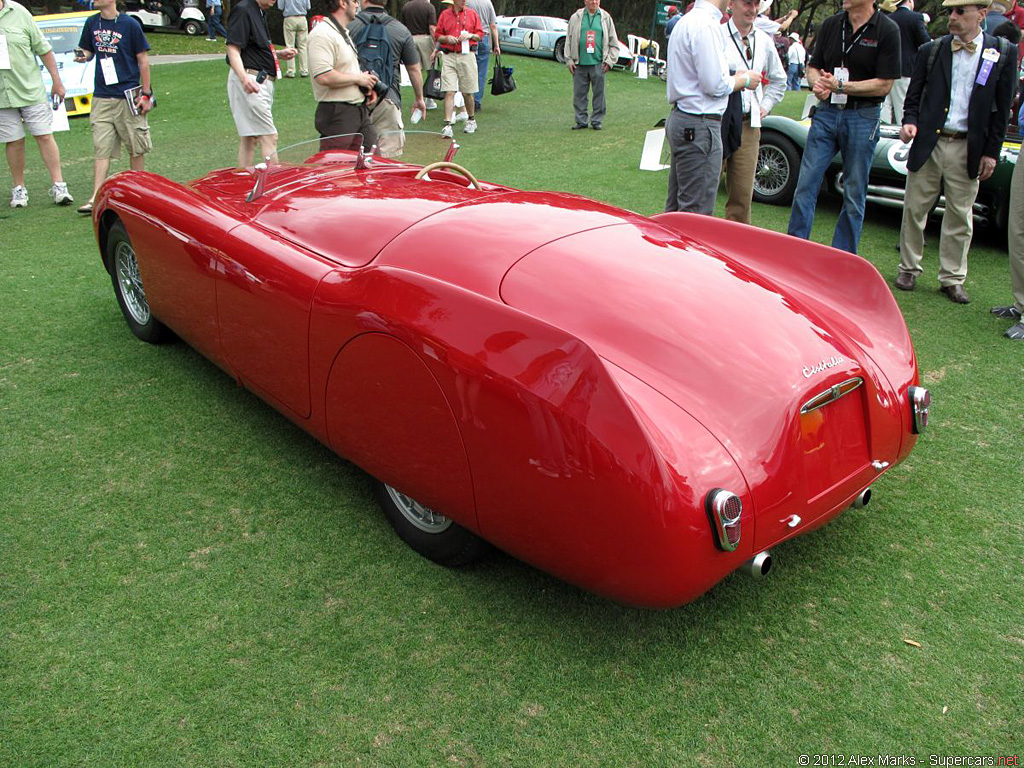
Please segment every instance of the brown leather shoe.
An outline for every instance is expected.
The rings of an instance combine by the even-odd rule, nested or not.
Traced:
[[[899,272],[894,282],[895,287],[903,291],[913,291],[915,287],[916,277],[913,273]]]
[[[958,285],[941,286],[940,290],[952,302],[960,304],[969,304],[970,298],[963,286]]]

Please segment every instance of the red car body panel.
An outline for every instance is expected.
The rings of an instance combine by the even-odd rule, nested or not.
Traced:
[[[841,511],[887,467],[906,457],[914,443],[906,390],[918,380],[913,347],[893,298],[876,270],[857,257],[774,233],[703,217],[672,214],[649,218],[571,195],[521,192],[492,184],[473,191],[456,174],[432,173],[434,181],[414,180],[415,167],[385,162],[367,170],[328,166],[280,169],[262,198],[245,203],[254,178],[248,171],[219,171],[184,187],[149,173],[123,173],[106,182],[97,200],[95,220],[101,248],[112,221],[120,218],[133,241],[152,314],[315,437],[372,474],[527,562],[587,589],[632,604],[667,608],[694,599],[759,551],[826,522]],[[712,488],[729,489],[743,500],[741,544],[732,552],[719,550],[703,501]],[[856,375],[865,385],[827,407],[801,415],[800,406],[816,394]]]

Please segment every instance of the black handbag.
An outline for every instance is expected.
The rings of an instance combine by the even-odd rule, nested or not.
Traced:
[[[513,67],[502,67],[499,53],[494,55],[495,61],[493,75],[491,82],[491,94],[496,96],[512,92],[516,89],[516,84],[513,75]]]
[[[438,68],[430,68],[427,73],[426,79],[423,86],[423,94],[425,98],[440,100],[444,100],[444,94],[441,88],[441,70]]]

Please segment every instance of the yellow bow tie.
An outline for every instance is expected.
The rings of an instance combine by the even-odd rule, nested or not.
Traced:
[[[954,53],[959,50],[966,50],[969,54],[973,55],[977,48],[976,42],[964,42],[954,37],[952,41],[952,50]]]

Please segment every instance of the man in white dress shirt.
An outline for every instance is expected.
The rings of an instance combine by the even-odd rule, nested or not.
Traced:
[[[726,187],[728,195],[725,212],[726,219],[749,224],[754,180],[759,149],[761,119],[769,113],[785,94],[787,77],[772,38],[764,32],[754,28],[759,0],[731,0],[732,19],[721,28],[725,38],[726,60],[731,71],[750,70],[764,74],[768,79],[767,85],[761,85],[753,91],[745,90],[740,94],[743,114],[741,145],[726,159]]]
[[[721,120],[731,93],[742,89],[755,90],[761,83],[761,73],[744,68],[730,75],[724,48],[725,40],[720,29],[720,21],[728,0],[696,0],[694,7],[675,27],[669,41],[667,56],[667,97],[672,108],[666,124],[666,133],[672,153],[666,211],[691,212],[712,215],[722,162]]]
[[[963,286],[967,275],[967,259],[973,231],[973,207],[980,183],[992,175],[1000,155],[1016,84],[1016,47],[981,31],[990,0],[945,0],[943,6],[950,8],[949,27],[951,34],[927,44],[919,50],[905,102],[901,139],[912,144],[907,160],[908,171],[900,245],[901,256],[895,286],[901,290],[913,290],[921,270],[926,220],[940,192],[944,188],[945,204],[939,247],[939,289],[952,303],[967,304],[970,299]]]

